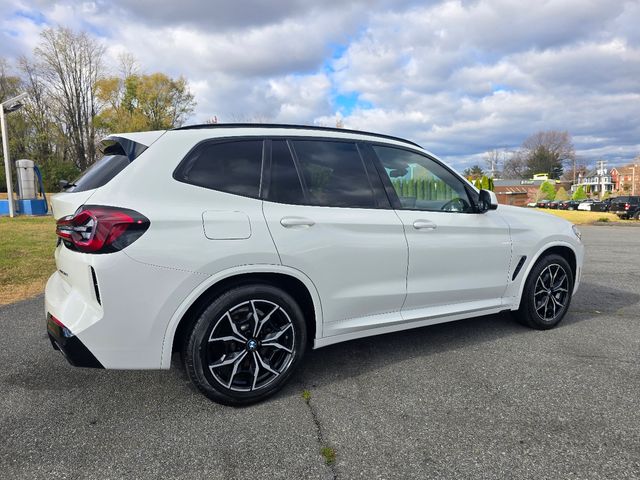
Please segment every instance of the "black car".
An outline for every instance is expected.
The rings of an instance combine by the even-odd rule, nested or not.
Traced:
[[[640,221],[640,196],[620,196],[612,199],[611,204],[610,211],[615,214],[624,219],[628,219],[633,218]]]
[[[612,199],[606,199],[606,200],[598,202],[593,203],[591,207],[591,211],[602,212],[608,212],[610,211],[611,203]]]
[[[582,202],[581,201],[573,200],[566,200],[559,203],[557,208],[561,210],[577,210],[578,205]]]

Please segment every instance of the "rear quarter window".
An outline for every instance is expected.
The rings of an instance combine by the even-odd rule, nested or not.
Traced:
[[[261,175],[263,151],[263,139],[253,140],[207,141],[202,143],[193,148],[182,161],[174,173],[174,178],[178,181],[218,191],[257,198],[260,194]]]

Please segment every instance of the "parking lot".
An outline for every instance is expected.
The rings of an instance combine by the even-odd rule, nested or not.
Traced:
[[[42,297],[0,308],[0,478],[223,478],[524,478],[603,479],[640,478],[640,227],[586,227],[582,228],[587,251],[581,287],[564,322],[556,329],[546,332],[532,331],[512,321],[508,315],[490,316],[340,344],[311,352],[295,377],[275,398],[250,408],[236,409],[213,404],[192,387],[177,362],[173,370],[140,372],[77,369],[69,366],[60,354],[52,350],[45,333]],[[320,452],[324,446],[335,450],[335,462],[328,465]],[[306,390],[311,394],[308,405],[301,393]]]

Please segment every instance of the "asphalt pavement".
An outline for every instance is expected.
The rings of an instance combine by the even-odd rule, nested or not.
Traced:
[[[311,352],[291,382],[272,400],[239,410],[214,404],[191,387],[177,360],[170,371],[108,371],[72,368],[50,345],[45,333],[42,297],[0,308],[0,478],[190,479],[281,478],[303,479],[408,478],[611,479],[640,478],[640,228],[600,226],[582,228],[587,251],[581,288],[561,326],[545,333],[524,328],[505,314],[478,318],[344,343]],[[321,448],[333,448],[336,462],[327,466]],[[308,404],[302,396],[304,389],[311,393]]]

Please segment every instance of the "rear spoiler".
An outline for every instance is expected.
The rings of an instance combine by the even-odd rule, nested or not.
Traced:
[[[131,162],[141,154],[153,143],[164,134],[167,130],[157,130],[159,131],[139,132],[110,135],[102,140],[100,144],[100,150],[103,155],[122,155],[127,157]]]

